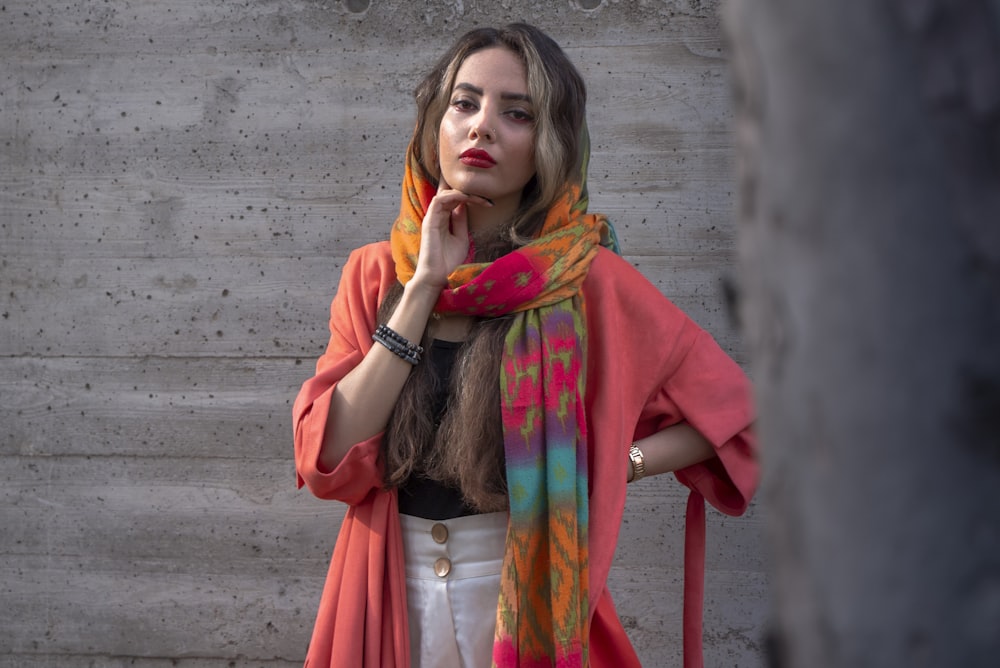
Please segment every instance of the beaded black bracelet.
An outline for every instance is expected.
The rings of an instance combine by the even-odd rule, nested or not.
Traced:
[[[418,355],[423,353],[424,351],[423,347],[410,341],[386,325],[381,323],[376,330],[377,333],[386,338],[394,341],[402,345],[408,350],[415,351]]]
[[[379,343],[391,352],[412,365],[416,365],[420,360],[420,356],[416,353],[407,349],[393,340],[382,336],[378,332],[372,335],[373,340]]]
[[[412,365],[416,365],[420,362],[423,349],[421,346],[414,344],[384,325],[380,325],[372,335],[372,339],[377,342],[402,359]]]

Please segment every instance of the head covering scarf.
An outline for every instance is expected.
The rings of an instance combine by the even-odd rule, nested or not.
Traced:
[[[492,262],[462,264],[454,270],[435,307],[435,312],[490,317],[510,314],[512,323],[505,339],[500,372],[503,434],[510,505],[510,520],[502,570],[493,661],[498,668],[583,667],[588,665],[589,612],[587,439],[584,401],[586,346],[584,306],[580,289],[600,245],[619,251],[613,228],[604,216],[587,213],[586,169],[590,146],[583,131],[581,176],[577,183],[568,183],[548,213],[536,239]],[[398,278],[404,285],[414,274],[419,250],[421,221],[437,189],[416,160],[411,143],[407,153],[400,214],[391,231],[391,245]]]

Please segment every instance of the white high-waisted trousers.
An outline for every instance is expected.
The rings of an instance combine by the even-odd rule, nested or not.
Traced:
[[[508,512],[498,512],[438,521],[400,514],[403,535],[412,668],[488,668],[491,664],[501,572],[508,522]]]

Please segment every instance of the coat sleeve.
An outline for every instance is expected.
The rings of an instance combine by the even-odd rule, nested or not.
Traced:
[[[735,516],[745,513],[756,488],[759,476],[753,420],[753,405],[750,383],[741,369],[706,332],[700,331],[673,374],[648,408],[668,414],[674,414],[686,421],[714,445],[717,457],[676,471],[675,475],[681,483],[698,492],[719,511]]]
[[[636,430],[636,440],[676,423],[686,422],[693,427],[714,446],[717,457],[673,472],[680,482],[700,494],[716,509],[729,515],[737,516],[746,512],[757,485],[759,474],[753,425],[754,418],[751,386],[742,369],[723,351],[709,334],[688,320],[689,335],[675,355],[668,375],[643,408]]]
[[[332,394],[338,382],[360,363],[371,347],[378,306],[385,293],[396,279],[388,243],[383,242],[359,248],[350,255],[342,271],[339,285],[330,310],[330,337],[326,352],[318,359],[315,375],[304,383],[293,406],[294,451],[298,487],[307,486],[318,498],[338,500],[353,505],[361,502],[372,490],[381,487],[381,474],[379,456],[381,433],[352,446],[338,466],[332,471],[325,470],[320,463],[319,455],[327,424]]]
[[[677,423],[687,422],[714,445],[717,457],[674,473],[683,484],[699,492],[718,510],[735,516],[745,512],[757,484],[758,470],[752,426],[754,417],[750,382],[740,367],[705,332],[624,259],[605,252],[596,259],[591,273],[587,299],[590,368],[594,374],[593,382],[588,377],[588,392],[595,392],[591,407],[601,412],[592,417],[600,437],[596,457],[611,457],[597,468],[624,480],[627,461],[625,454],[630,443]],[[607,426],[620,422],[620,433],[608,433]]]

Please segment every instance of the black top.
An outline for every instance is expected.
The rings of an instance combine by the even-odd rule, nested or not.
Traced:
[[[417,474],[412,474],[399,489],[399,512],[409,515],[432,520],[443,520],[479,513],[476,509],[465,503],[459,490],[453,487]],[[434,374],[438,379],[436,395],[433,397],[435,413],[439,420],[447,408],[448,391],[456,357],[462,343],[439,340],[433,340],[427,358]]]

